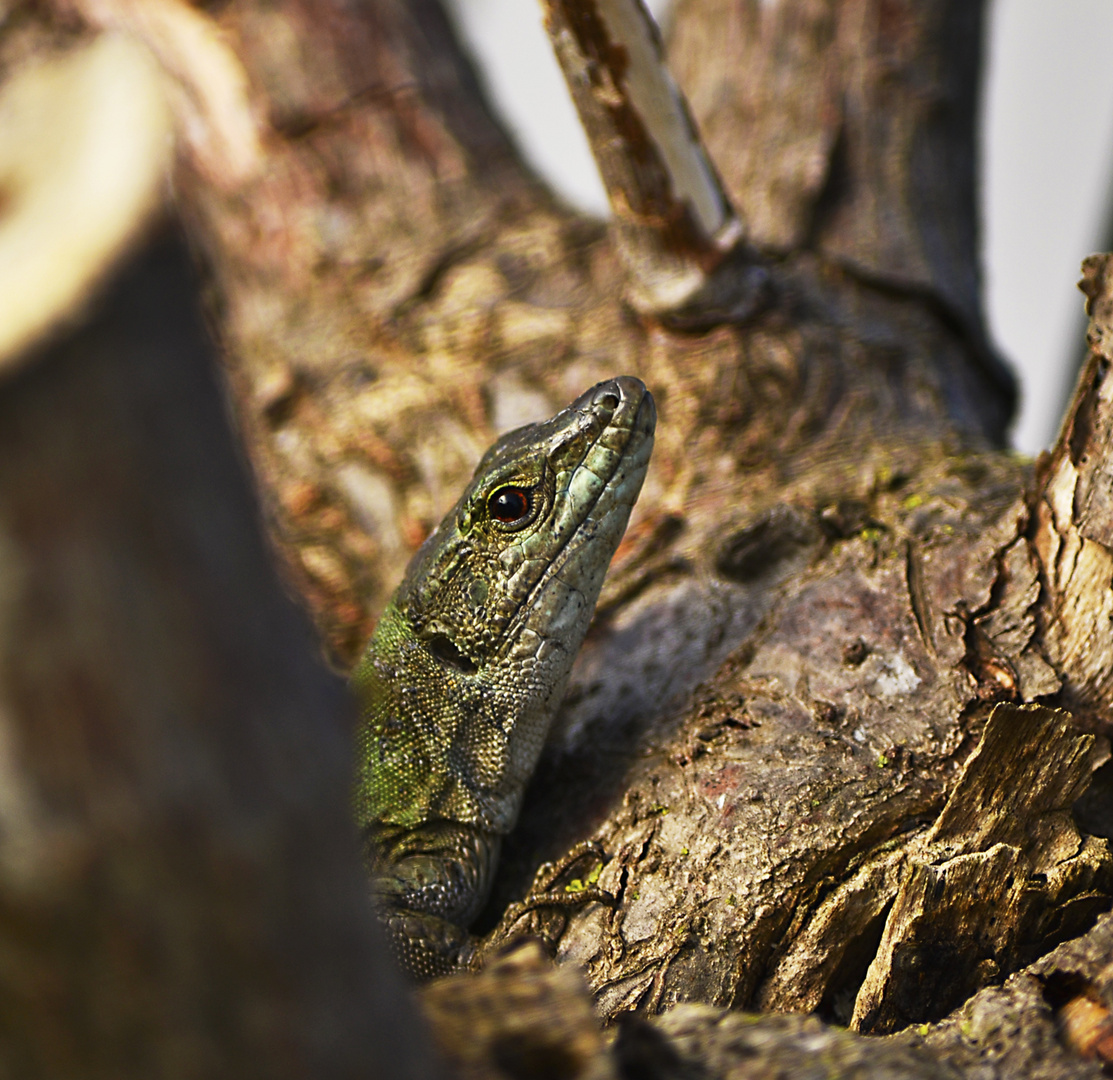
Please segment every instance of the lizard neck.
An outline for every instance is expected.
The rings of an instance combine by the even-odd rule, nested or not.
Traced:
[[[404,614],[392,602],[383,613],[364,658],[353,676],[353,688],[364,709],[358,739],[356,790],[356,822],[364,833],[378,823],[413,828],[433,818],[473,825],[495,834],[507,833],[515,821],[526,782],[539,753],[545,730],[566,689],[569,670],[551,672],[542,664],[534,675],[521,667],[521,657],[509,656],[495,669],[466,672],[441,662],[427,643],[421,640]]]
[[[496,836],[510,831],[592,615],[606,570],[623,533],[647,468],[656,416],[652,399],[637,379],[621,378],[599,384],[549,421],[507,434],[485,456],[459,502],[417,553],[397,594],[384,612],[351,682],[363,709],[357,741],[356,814],[365,838],[381,826],[414,828],[436,821],[460,823]]]

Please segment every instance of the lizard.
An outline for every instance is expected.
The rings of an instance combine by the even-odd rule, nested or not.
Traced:
[[[502,837],[514,827],[524,794],[593,614],[604,577],[641,488],[651,453],[657,415],[652,397],[639,379],[623,376],[599,383],[549,420],[506,433],[487,451],[455,506],[414,555],[350,679],[360,713],[356,734],[355,815],[378,909],[392,951],[405,971],[419,983],[466,966],[476,958],[476,940],[467,932],[489,895]]]

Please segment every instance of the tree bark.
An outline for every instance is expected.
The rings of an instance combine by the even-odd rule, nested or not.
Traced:
[[[754,1052],[784,1064],[815,1039],[868,1076],[914,1067],[933,1077],[971,1074],[1003,1008],[1032,1021],[1007,1075],[1058,1076],[1079,1060],[1052,1035],[1058,1010],[1080,999],[1110,1005],[1108,977],[1093,969],[1095,919],[1113,900],[1108,789],[1110,555],[1106,263],[1089,267],[1093,355],[1056,451],[1035,470],[1000,448],[1015,397],[1011,378],[986,340],[977,267],[974,133],[983,5],[962,0],[680,0],[664,46],[631,0],[546,0],[549,27],[616,207],[616,224],[604,228],[559,206],[516,158],[435,0],[239,0],[195,10],[175,0],[58,0],[26,18],[78,17],[85,30],[122,29],[148,43],[179,92],[176,205],[205,271],[234,414],[289,586],[307,603],[335,666],[351,664],[412,551],[451,503],[494,434],[553,411],[593,382],[622,372],[645,380],[661,416],[652,468],[484,918],[489,929],[543,862],[594,836],[606,852],[597,881],[615,901],[532,918],[565,964],[580,967],[603,1019],[687,1009],[623,1028],[612,1067],[629,1072],[656,1046],[679,1075],[695,1059],[716,1075]],[[160,760],[188,736],[207,768],[243,767],[245,791],[309,838],[281,856],[263,846],[256,896],[269,898],[266,932],[288,943],[311,924],[350,934],[350,990],[329,982],[328,944],[297,957],[352,1014],[372,1001],[378,964],[345,856],[341,774],[313,764],[303,799],[282,786],[260,719],[308,739],[309,717],[342,714],[321,676],[285,637],[273,656],[179,707],[187,722],[119,737]],[[735,1018],[692,1006],[816,1013],[819,1019],[765,1021],[754,1051]],[[294,618],[285,608],[234,637],[259,651]],[[182,799],[204,831],[229,810],[193,789]],[[336,880],[335,911],[322,916],[294,885]],[[489,1058],[455,1060],[478,1075],[528,1037],[494,1034]],[[91,808],[112,804],[111,771],[90,765]],[[281,668],[307,697],[261,677],[287,649],[301,658]],[[471,1012],[426,999],[441,1031]],[[895,1037],[881,1044],[821,1027],[821,1020]],[[194,648],[205,635],[187,618],[169,638]],[[129,685],[119,658],[98,665],[113,688]],[[43,639],[63,658],[79,646],[53,628]],[[586,1036],[575,1060],[600,1062],[607,1052]],[[143,813],[152,843],[170,827],[158,813]],[[316,1006],[293,997],[294,1032]],[[185,993],[194,1002],[214,977],[205,970]],[[504,976],[457,991],[467,1003]],[[261,551],[241,556],[263,583]],[[196,904],[221,888],[201,875]],[[654,69],[664,48],[677,84]],[[202,563],[186,580],[221,580]],[[52,571],[59,595],[82,590]],[[158,806],[171,784],[151,779]]]
[[[428,1076],[434,1069],[399,977],[391,970],[373,924],[346,799],[349,759],[344,688],[316,659],[311,627],[282,591],[268,560],[256,502],[233,444],[202,326],[191,303],[194,287],[183,245],[164,238],[115,283],[95,321],[38,357],[0,390],[0,1072],[7,1076]]]

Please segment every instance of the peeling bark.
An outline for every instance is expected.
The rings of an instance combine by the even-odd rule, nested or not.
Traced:
[[[1045,593],[1041,608],[1041,622],[1048,652],[1065,675],[1065,698],[1075,710],[1101,724],[1108,719],[1113,698],[1113,587],[1113,485],[1110,480],[1110,448],[1113,444],[1113,393],[1109,381],[1111,319],[1110,263],[1107,257],[1092,257],[1084,263],[1083,290],[1091,320],[1088,336],[1090,352],[1054,451],[1042,465],[1040,490],[1036,504],[1034,539],[1043,570]]]
[[[850,1076],[880,1080],[915,1077],[943,1080],[1005,1080],[1019,1076],[1050,1080],[1095,1080],[1107,1074],[1110,993],[1113,989],[1113,917],[1105,916],[1084,936],[1068,941],[1000,986],[985,988],[941,1024],[912,1027],[897,1035],[878,1038],[824,1025],[816,1016],[779,1014],[757,1015],[703,1005],[681,1005],[651,1020],[632,1013],[622,1017],[609,1051],[597,1052],[586,1066],[597,1076],[616,1068],[625,1075],[650,1075],[668,1080],[697,1076],[741,1077]],[[585,1013],[586,996],[563,968],[557,973],[522,949],[477,977],[451,979],[425,993],[428,1011],[445,1036],[459,1026],[448,1010],[482,1000],[493,1004],[471,1030],[471,1038],[454,1043],[459,1065],[471,1076],[495,1077],[507,1073],[507,1047],[527,1052],[549,1045],[586,1047],[599,1038],[596,1023]],[[525,1035],[505,1003],[524,996],[546,1005],[546,1014]]]

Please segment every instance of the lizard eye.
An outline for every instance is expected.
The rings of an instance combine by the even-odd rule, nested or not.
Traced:
[[[491,515],[498,522],[511,525],[523,522],[530,514],[532,507],[530,493],[520,488],[511,486],[498,489],[488,499],[488,508]]]

